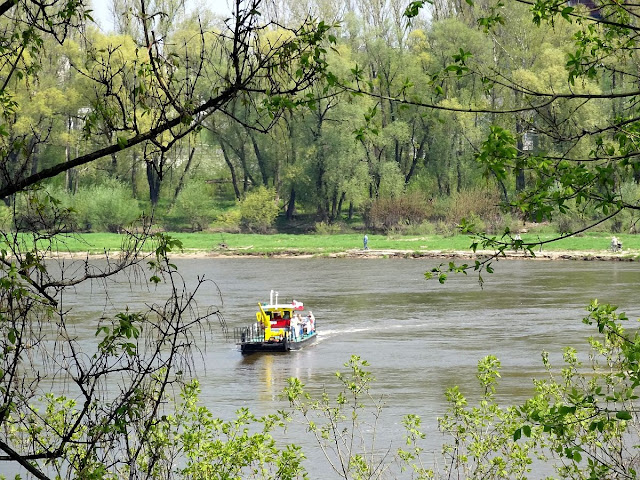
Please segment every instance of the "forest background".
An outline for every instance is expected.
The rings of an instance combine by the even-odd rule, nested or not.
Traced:
[[[269,116],[266,104],[252,109],[239,97],[225,109],[206,118],[197,130],[173,142],[171,150],[150,152],[148,145],[124,149],[50,179],[45,188],[65,206],[72,207],[66,227],[75,232],[121,232],[143,213],[153,212],[155,224],[165,231],[332,233],[363,231],[378,233],[452,236],[463,219],[489,234],[521,231],[571,233],[601,220],[599,208],[575,196],[549,210],[528,210],[512,205],[538,181],[538,172],[522,167],[505,176],[479,165],[480,148],[490,124],[513,130],[516,150],[527,155],[578,155],[598,148],[598,138],[572,142],[571,134],[590,128],[600,119],[621,114],[622,101],[588,102],[576,116],[577,101],[558,102],[547,112],[526,109],[522,93],[493,82],[489,95],[486,81],[466,73],[465,60],[488,69],[511,72],[511,81],[560,92],[567,89],[566,57],[574,47],[568,40],[579,28],[567,22],[541,28],[530,21],[527,5],[514,4],[505,13],[504,23],[487,34],[477,27],[477,13],[443,1],[408,22],[403,1],[353,5],[343,2],[265,3],[263,14],[286,25],[301,24],[309,13],[334,24],[331,47],[326,52],[333,78],[352,78],[367,94],[332,84],[315,85],[304,92],[311,108],[294,108],[291,102],[279,116]],[[88,24],[91,49],[76,41],[48,49],[37,80],[16,91],[20,119],[6,140],[24,142],[27,155],[20,170],[34,172],[112,144],[120,136],[118,125],[96,124],[96,109],[118,109],[117,105],[96,105],[96,87],[70,65],[84,58],[110,63],[111,70],[136,61],[142,40],[132,8],[116,0],[113,31],[103,32]],[[202,30],[221,28],[223,19],[206,9],[188,10],[179,2],[166,2],[156,33],[176,62],[194,62],[197,56],[187,40]],[[26,196],[5,196],[1,215],[3,226],[37,224],[26,204]],[[586,92],[625,88],[625,77],[604,72],[570,88]],[[595,227],[601,231],[635,233],[637,216],[629,209]],[[638,197],[638,174],[616,180],[616,189],[631,202]],[[563,130],[561,140],[548,133],[553,123]],[[437,108],[428,109],[418,103],[432,97]],[[193,91],[196,100],[206,92]]]

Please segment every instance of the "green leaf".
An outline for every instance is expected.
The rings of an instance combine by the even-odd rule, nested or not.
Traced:
[[[632,419],[632,415],[627,411],[620,411],[616,412],[616,418],[622,420],[630,420]]]
[[[418,0],[410,3],[405,10],[404,16],[408,18],[413,18],[418,15],[420,10],[423,8],[426,3],[433,3],[428,0]]]
[[[516,441],[517,441],[521,438],[522,434],[522,430],[523,429],[519,428],[514,432],[513,436],[513,440]]]
[[[17,333],[15,328],[10,328],[7,335],[9,341],[11,344],[15,344],[16,340],[16,333]]]

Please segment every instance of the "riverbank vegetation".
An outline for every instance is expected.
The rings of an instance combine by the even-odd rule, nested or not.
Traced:
[[[215,254],[224,255],[318,255],[354,252],[365,253],[363,249],[363,234],[260,234],[208,233],[198,233],[171,233],[170,237],[180,242],[181,247],[174,250],[175,255],[180,253],[199,255]],[[412,253],[429,252],[440,252],[451,253],[468,251],[474,240],[473,236],[457,234],[449,236],[435,235],[394,235],[368,234],[368,252],[393,251]],[[531,242],[535,244],[534,252],[581,252],[599,254],[604,252],[611,253],[611,235],[607,233],[590,232],[579,236],[574,236],[555,241],[557,233],[533,232],[521,235],[523,243]],[[55,248],[61,253],[79,253],[100,254],[121,251],[123,234],[95,233],[66,236]],[[616,237],[622,242],[622,250],[615,254],[619,256],[640,254],[640,237],[636,235],[620,234]],[[539,246],[538,242],[550,242]]]

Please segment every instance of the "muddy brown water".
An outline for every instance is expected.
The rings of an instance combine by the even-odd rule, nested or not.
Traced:
[[[177,259],[176,264],[190,286],[200,274],[216,282],[201,293],[197,300],[201,309],[216,305],[222,311],[229,331],[255,321],[256,302],[268,300],[271,288],[279,292],[280,298],[301,300],[316,315],[319,342],[296,353],[241,355],[232,340],[224,340],[221,328],[216,323],[210,334],[201,339],[202,355],[197,357],[203,403],[221,418],[230,419],[238,408],[247,407],[259,415],[288,406],[279,396],[289,377],[296,376],[317,393],[324,386],[331,392],[336,392],[335,374],[353,354],[368,360],[376,381],[371,389],[387,403],[377,432],[381,445],[399,447],[402,416],[411,412],[423,417],[427,452],[436,452],[444,439],[437,429],[436,418],[446,411],[445,389],[457,384],[471,399],[477,391],[476,364],[484,355],[495,354],[502,363],[502,378],[498,388],[498,399],[506,404],[520,402],[532,393],[531,378],[545,376],[540,358],[543,350],[549,351],[552,362],[559,366],[563,347],[570,345],[587,352],[585,339],[596,331],[581,322],[590,299],[617,304],[634,320],[640,316],[640,263],[612,262],[507,260],[496,263],[494,275],[485,274],[484,288],[479,287],[476,275],[451,275],[445,285],[424,278],[424,273],[439,262],[432,259],[249,258]],[[124,279],[110,283],[108,301],[97,286],[81,286],[66,302],[72,309],[78,336],[95,343],[95,319],[108,306],[139,308],[142,303],[162,298],[162,290],[134,288]],[[310,435],[298,428],[290,428],[286,440],[301,444],[307,451],[310,478],[330,478],[325,461],[320,458]]]

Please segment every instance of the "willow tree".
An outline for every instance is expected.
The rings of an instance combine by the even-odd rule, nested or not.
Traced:
[[[236,1],[232,17],[216,25],[202,23],[189,40],[188,50],[170,42],[159,34],[163,14],[145,0],[137,1],[129,26],[136,36],[114,36],[97,46],[87,2],[17,0],[0,4],[0,196],[33,221],[24,224],[5,222],[0,237],[0,462],[3,473],[9,463],[37,478],[155,478],[175,472],[158,439],[168,417],[164,411],[169,390],[177,391],[190,377],[195,333],[201,333],[215,311],[197,311],[193,296],[209,284],[201,279],[190,293],[167,255],[180,245],[163,235],[150,235],[151,223],[144,222],[124,237],[119,253],[105,252],[105,259],[96,264],[89,259],[62,259],[66,232],[72,230],[71,215],[44,188],[47,181],[73,170],[134,150],[152,163],[157,175],[164,175],[163,163],[176,145],[215,113],[232,115],[232,103],[239,100],[255,111],[257,128],[267,130],[284,109],[305,103],[304,91],[325,74],[324,45],[329,25],[306,20],[294,28],[274,28],[260,17],[261,0]],[[166,300],[145,306],[118,305],[98,313],[94,320],[95,342],[79,343],[68,304],[75,287],[83,282],[99,282],[118,274],[165,285]],[[48,95],[46,90],[56,79],[51,70],[82,77],[82,97],[72,99],[85,139],[83,150],[53,148],[45,161],[35,155],[53,145],[43,125],[69,116],[69,105],[62,95],[48,97],[47,108],[35,113],[31,100]],[[102,291],[107,306],[108,288]]]
[[[615,218],[628,213],[627,227],[635,228],[635,213],[640,209],[637,185],[639,170],[637,128],[639,124],[637,101],[637,6],[607,1],[562,3],[554,0],[524,1],[514,0],[510,2],[461,2],[448,8],[491,41],[495,62],[479,57],[473,49],[461,44],[444,65],[431,71],[430,83],[412,89],[411,95],[395,96],[393,101],[432,110],[441,110],[476,116],[485,133],[471,145],[476,151],[474,157],[485,175],[514,189],[503,206],[533,221],[548,220],[560,213],[570,212],[585,217],[586,224],[548,241],[553,241],[608,222],[612,229],[621,228]],[[472,248],[495,248],[496,257],[507,248],[524,248],[532,255],[539,242],[522,242],[506,231],[503,237],[494,239],[466,223],[463,230],[478,234]],[[453,105],[449,101],[457,96],[460,81],[472,85],[475,93]],[[410,21],[432,2],[413,1],[405,13]],[[474,265],[450,266],[453,270],[483,269],[492,259]],[[376,93],[357,87],[358,92],[379,97]],[[529,19],[524,28],[522,18]],[[443,268],[433,273],[444,274]]]

